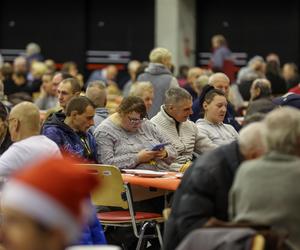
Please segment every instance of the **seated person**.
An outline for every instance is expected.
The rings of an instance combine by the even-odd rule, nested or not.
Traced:
[[[56,143],[60,148],[62,152],[78,157],[87,161],[93,162],[97,162],[96,149],[96,144],[95,139],[92,134],[88,130],[94,123],[93,119],[95,112],[94,104],[86,97],[82,96],[74,97],[67,103],[65,113],[61,112],[57,112],[52,115],[51,119],[45,122],[42,133]]]
[[[152,106],[154,95],[154,90],[153,86],[151,82],[136,82],[131,86],[129,94],[131,96],[137,96],[143,99],[144,102],[146,107],[147,113],[151,110],[150,109]]]
[[[64,159],[58,159],[52,158],[41,162],[33,164],[26,168],[21,170],[8,181],[3,190],[1,196],[1,215],[4,219],[1,223],[2,234],[1,235],[1,242],[6,249],[24,249],[63,250],[69,245],[75,244],[79,241],[81,228],[90,217],[94,215],[93,211],[89,209],[90,205],[88,199],[91,191],[97,187],[98,180],[96,175],[91,175],[89,171],[81,166],[74,165],[74,162]],[[106,242],[100,223],[98,229],[101,234],[98,244],[105,244]]]
[[[215,146],[203,135],[199,132],[195,124],[187,119],[191,113],[192,115],[192,97],[188,91],[182,88],[179,87],[175,88],[171,88],[166,92],[165,99],[165,104],[161,106],[160,112],[155,116],[151,120],[163,134],[167,136],[176,149],[178,155],[174,163],[171,164],[171,169],[178,172],[185,163],[190,164],[193,158],[193,152],[200,154],[215,148]]]
[[[203,109],[202,105],[204,97],[208,91],[213,88],[221,90],[225,93],[227,100],[229,96],[229,92],[230,80],[224,73],[219,72],[210,76],[209,79],[208,85],[204,86],[200,95],[193,103],[193,113],[190,117],[191,120],[195,122],[200,118],[203,118],[202,114]],[[227,107],[227,111],[224,119],[224,123],[232,125],[235,129],[237,131],[239,131],[241,127],[239,123],[235,120],[235,113],[233,105],[229,102],[228,101]]]
[[[261,139],[261,133],[263,126],[261,123],[253,123],[242,129],[238,140],[226,145],[222,145],[216,149],[201,155],[185,173],[180,185],[176,191],[174,196],[171,213],[165,225],[164,242],[164,250],[173,250],[183,239],[187,235],[193,230],[204,226],[212,216],[220,220],[228,221],[228,194],[233,181],[234,176],[241,162],[259,157],[265,152],[263,141]]]
[[[169,142],[148,119],[144,119],[147,113],[146,112],[146,107],[143,100],[140,97],[130,96],[123,99],[119,107],[117,112],[113,114],[101,123],[96,129],[94,133],[98,147],[98,161],[104,164],[109,164],[114,165],[120,168],[132,168],[158,170],[165,170],[169,169],[169,165],[176,159],[176,151],[171,145],[167,145],[162,149],[158,151],[152,151],[151,149],[154,145]]]
[[[0,156],[7,150],[12,143],[10,136],[10,134],[8,128],[8,114],[9,112],[7,107],[1,102],[0,103]]]
[[[24,167],[34,162],[37,162],[47,157],[61,157],[61,153],[59,147],[51,140],[45,136],[40,134],[40,116],[38,107],[34,104],[29,102],[23,102],[13,107],[9,115],[8,124],[8,131],[11,137],[11,139],[14,143],[0,156],[0,176],[5,178],[10,176]]]
[[[53,80],[54,75],[51,73],[45,73],[42,77],[42,83],[40,91],[41,92],[38,98],[35,102],[37,106],[38,106],[40,110],[47,110],[51,108],[55,108],[56,104],[57,106],[58,100],[56,94],[57,89],[54,85]]]
[[[272,101],[271,95],[272,93],[271,84],[269,80],[261,78],[254,80],[251,86],[250,92],[251,96],[251,100],[248,107],[246,112],[246,116],[248,116],[258,112],[261,113],[267,113],[274,109],[276,106]]]
[[[96,127],[109,116],[107,107],[106,109],[107,97],[107,93],[105,83],[101,81],[92,81],[87,88],[85,93],[87,98],[88,98],[92,101],[95,106],[95,114],[93,120],[94,118],[94,124],[95,125],[91,126],[90,131],[93,133]]]
[[[208,137],[214,145],[218,146],[229,143],[233,141],[238,138],[238,134],[234,128],[231,125],[223,123],[224,119],[227,109],[227,101],[224,92],[220,90],[216,89],[212,89],[205,95],[203,104],[202,104],[204,112],[204,118],[197,120],[196,124],[200,132]]]
[[[233,220],[238,222],[243,221],[258,224],[266,224],[272,226],[275,230],[287,232],[288,236],[287,242],[292,249],[300,249],[300,226],[299,228],[300,220],[299,212],[300,206],[300,185],[299,181],[300,175],[300,111],[296,109],[288,107],[284,107],[271,111],[264,120],[265,126],[262,130],[265,133],[264,138],[267,149],[267,153],[261,158],[243,163],[238,170],[230,192],[229,207],[229,211]]]

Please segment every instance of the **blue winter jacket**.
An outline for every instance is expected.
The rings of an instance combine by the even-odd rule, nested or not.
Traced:
[[[66,152],[72,155],[78,156],[79,158],[84,159],[88,161],[97,163],[97,147],[95,139],[91,132],[88,132],[84,134],[87,138],[92,154],[91,159],[86,159],[84,152],[84,147],[78,134],[72,129],[64,123],[64,119],[66,118],[65,114],[60,111],[53,114],[44,124],[42,130],[42,134],[46,136],[55,142],[60,148],[62,152]]]

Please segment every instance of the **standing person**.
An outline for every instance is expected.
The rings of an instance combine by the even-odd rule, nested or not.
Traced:
[[[68,245],[76,243],[79,239],[82,226],[89,220],[91,208],[87,201],[89,197],[90,192],[97,187],[98,183],[97,175],[92,175],[89,170],[81,166],[76,166],[72,160],[52,158],[38,163],[33,164],[17,173],[5,186],[1,194],[1,215],[3,219],[1,223],[2,234],[1,235],[1,241],[6,249],[31,250],[64,250]],[[105,243],[104,235],[102,234],[102,243]]]
[[[151,51],[149,56],[150,62],[149,66],[146,68],[144,73],[138,76],[137,81],[149,81],[153,84],[154,92],[154,97],[152,106],[148,114],[149,115],[149,119],[156,115],[160,111],[160,106],[164,103],[164,99],[166,91],[170,88],[179,86],[176,78],[172,74],[170,70],[172,63],[172,55],[167,49],[163,48],[156,48]]]
[[[225,60],[231,60],[232,62],[232,53],[228,46],[227,42],[224,36],[219,34],[213,36],[211,42],[213,51],[211,59],[211,67],[214,72],[224,72],[224,64]]]

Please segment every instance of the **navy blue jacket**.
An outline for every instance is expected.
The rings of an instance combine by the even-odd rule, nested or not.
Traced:
[[[65,116],[66,117],[64,113],[60,111],[53,114],[43,125],[42,134],[46,136],[52,140],[58,145],[62,152],[64,152],[77,156],[82,159],[83,159],[97,163],[97,147],[95,139],[93,135],[90,132],[84,133],[87,138],[90,148],[92,152],[92,159],[85,159],[83,142],[82,143],[78,134],[72,129],[64,123]]]

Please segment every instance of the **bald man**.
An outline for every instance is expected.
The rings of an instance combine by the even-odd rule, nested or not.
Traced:
[[[208,91],[213,88],[218,89],[223,91],[226,97],[227,98],[228,98],[229,92],[230,80],[226,74],[222,73],[219,72],[212,75],[209,78],[208,85],[210,86],[205,86],[201,94],[198,99],[194,101],[192,109],[193,109],[193,113],[190,117],[191,120],[195,122],[200,118],[201,118],[202,104],[205,96]],[[224,122],[225,124],[229,124],[233,126],[236,130],[237,131],[239,131],[241,127],[239,123],[235,120],[235,113],[233,105],[229,102],[228,101],[226,116],[225,114]]]
[[[61,157],[60,150],[56,144],[45,136],[40,134],[40,116],[38,107],[34,104],[29,102],[22,102],[14,107],[11,111],[9,117],[8,122],[11,139],[14,143],[9,148],[0,158],[0,177],[7,177],[19,169],[25,166],[46,158],[47,157]]]

